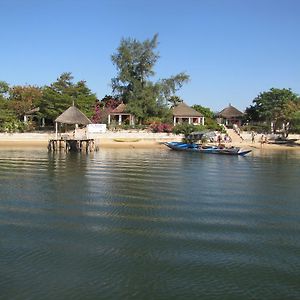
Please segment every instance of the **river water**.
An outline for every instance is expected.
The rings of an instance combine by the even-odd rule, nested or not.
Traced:
[[[1,149],[0,154],[0,299],[216,299],[300,299],[300,152],[290,151],[262,152],[258,150],[245,157],[237,157],[178,152],[154,149],[103,149],[93,154],[49,153],[44,149],[10,150]]]

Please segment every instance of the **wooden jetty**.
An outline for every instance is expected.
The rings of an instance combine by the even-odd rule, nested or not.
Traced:
[[[48,143],[48,151],[61,151],[63,150],[67,152],[71,151],[74,152],[82,152],[80,151],[92,152],[96,150],[95,143],[94,139],[83,138],[81,139],[72,138],[72,139],[68,138],[66,139],[62,138],[60,139],[50,139]]]

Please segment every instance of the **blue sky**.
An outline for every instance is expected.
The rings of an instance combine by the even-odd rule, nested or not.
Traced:
[[[189,74],[192,79],[177,93],[188,105],[199,104],[210,108],[214,111],[219,111],[230,103],[243,111],[260,92],[268,90],[272,87],[289,88],[300,94],[300,0],[294,0],[106,0],[0,0],[1,53],[0,58],[0,79],[12,85],[20,84],[43,85],[53,83],[62,72],[72,72],[75,80],[86,80],[89,87],[100,99],[107,94],[111,94],[110,81],[116,74],[116,69],[110,58],[116,51],[121,39],[131,37],[142,41],[158,33],[160,58],[155,68],[156,77],[152,79],[165,78],[183,71]]]

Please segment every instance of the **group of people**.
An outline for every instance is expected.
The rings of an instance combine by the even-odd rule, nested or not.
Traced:
[[[221,134],[220,133],[217,137],[217,142],[219,146],[222,142],[227,143],[228,143],[233,142],[228,134],[225,134],[223,138]],[[261,134],[259,142],[261,143],[261,147],[264,143],[265,145],[268,141],[268,139],[266,135],[265,134]],[[255,136],[258,134],[253,131],[251,131],[251,139],[252,143],[255,143]]]
[[[268,142],[267,136],[264,134],[262,134],[260,138],[260,140],[261,146],[266,143]],[[253,144],[255,141],[255,136],[256,134],[253,130],[251,133],[251,140]]]
[[[217,136],[217,141],[220,146],[221,142],[229,143],[232,142],[232,141],[229,135],[227,133],[224,135],[224,139],[222,139],[222,135],[221,134]]]

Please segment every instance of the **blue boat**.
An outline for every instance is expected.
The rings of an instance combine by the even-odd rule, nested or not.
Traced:
[[[251,152],[253,150],[244,150],[238,147],[221,147],[213,145],[209,146],[205,146],[200,144],[193,143],[175,142],[165,142],[164,144],[172,150],[181,151],[195,152],[212,154],[233,155],[238,155],[243,156]]]

